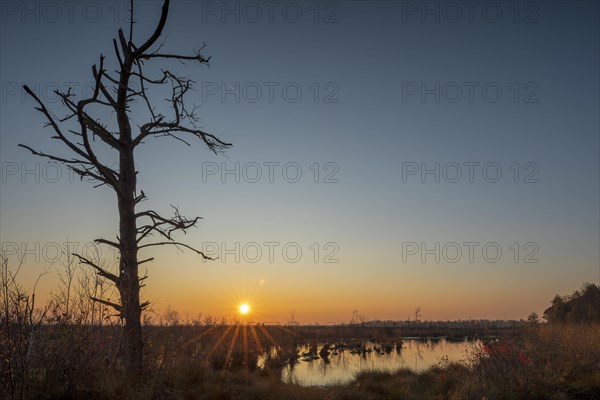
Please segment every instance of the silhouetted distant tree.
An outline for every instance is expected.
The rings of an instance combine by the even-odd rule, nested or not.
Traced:
[[[529,324],[534,325],[538,324],[541,321],[537,312],[533,312],[528,316],[527,321]]]
[[[415,322],[420,322],[422,315],[421,311],[421,307],[419,306],[418,305],[415,309],[414,314],[415,318]]]
[[[350,323],[352,325],[359,325],[364,326],[368,322],[368,318],[365,314],[359,313],[358,309],[354,309],[352,313],[352,317]]]
[[[597,285],[589,283],[585,283],[580,290],[574,291],[571,295],[564,298],[558,295],[555,296],[550,307],[544,311],[544,316],[549,323],[573,323],[600,322],[600,289]]]
[[[561,296],[556,295],[551,303],[553,305],[544,312],[544,316],[548,322],[555,323],[562,323],[566,322],[566,316],[569,308]]]
[[[173,234],[194,227],[200,218],[186,218],[175,208],[172,216],[164,216],[150,209],[138,210],[140,203],[148,197],[137,186],[137,173],[134,155],[142,143],[157,137],[170,137],[189,145],[187,138],[198,139],[216,154],[232,145],[199,128],[195,106],[188,105],[183,99],[192,88],[193,80],[178,75],[165,68],[156,76],[148,76],[144,70],[147,64],[162,61],[195,62],[206,65],[210,60],[202,55],[203,46],[190,55],[173,54],[162,50],[162,43],[158,43],[166,23],[169,10],[169,0],[164,0],[159,21],[152,34],[144,41],[134,43],[133,32],[133,0],[131,6],[132,13],[127,38],[122,29],[118,29],[118,39],[113,39],[116,67],[115,73],[105,70],[105,57],[100,55],[99,63],[91,68],[94,81],[93,95],[77,100],[71,90],[56,92],[66,110],[66,116],[59,119],[27,85],[23,90],[37,102],[36,109],[43,114],[53,133],[53,137],[66,147],[67,155],[48,154],[20,144],[35,155],[63,163],[82,178],[90,179],[100,186],[108,186],[116,193],[119,221],[117,240],[97,239],[97,243],[114,247],[119,252],[119,270],[113,273],[79,254],[79,261],[90,266],[101,276],[114,284],[120,295],[120,301],[98,298],[92,300],[113,307],[124,320],[124,361],[130,372],[137,372],[142,366],[143,343],[141,323],[141,313],[150,303],[140,301],[140,288],[146,276],[139,277],[139,266],[154,258],[138,259],[138,251],[154,246],[171,245],[192,250],[205,258],[209,258],[200,251],[186,244],[175,241]],[[167,112],[163,113],[150,100],[149,93],[153,88],[163,86],[171,93],[166,100]],[[139,109],[135,113],[137,119],[133,121],[132,105],[137,104],[146,109],[146,120],[140,121]],[[103,157],[112,152],[118,160],[116,168]],[[153,236],[158,236],[158,240],[148,241]],[[101,121],[97,115],[105,115]]]

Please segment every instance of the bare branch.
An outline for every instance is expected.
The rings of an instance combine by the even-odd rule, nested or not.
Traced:
[[[154,54],[145,54],[138,56],[138,59],[143,59],[162,58],[166,59],[187,60],[198,61],[203,64],[208,64],[211,58],[212,57],[205,58],[198,50],[195,55],[191,56],[178,55],[174,54],[162,54],[158,53]]]
[[[119,279],[117,276],[107,271],[103,268],[99,266],[95,263],[88,259],[78,254],[74,253],[71,253],[75,256],[79,258],[80,263],[88,265],[95,269],[97,272],[97,274],[111,281],[116,284],[118,283]]]
[[[121,57],[116,39],[113,39],[113,45],[115,53],[117,57],[118,62],[121,69],[123,68],[123,61]]]
[[[171,241],[169,242],[160,242],[145,244],[138,247],[138,249],[139,249],[156,246],[168,245],[172,245],[178,248],[179,250],[179,247],[184,247],[193,251],[200,255],[206,260],[214,260],[216,259],[205,255],[202,251],[196,249],[186,244],[178,242]]]
[[[120,248],[120,247],[119,243],[111,241],[104,239],[100,238],[94,240],[96,243],[109,245],[118,249]]]
[[[92,301],[100,303],[111,307],[121,314],[122,314],[123,310],[121,305],[105,300],[90,296],[90,298]]]
[[[147,236],[154,232],[158,233],[167,239],[172,241],[172,233],[179,230],[183,231],[185,233],[187,229],[194,227],[201,217],[190,219],[181,215],[177,207],[170,205],[174,210],[174,216],[170,218],[166,218],[151,210],[144,211],[136,214],[135,218],[138,219],[143,217],[147,217],[151,220],[150,224],[143,225],[138,228],[138,232],[140,235],[137,240],[138,243]]]
[[[136,205],[142,201],[148,198],[145,194],[143,190],[141,190],[139,195],[135,197],[134,201]]]
[[[167,20],[169,10],[169,6],[170,0],[165,0],[162,7],[161,16],[158,24],[152,36],[133,53],[133,59],[137,58],[141,55],[153,45],[161,35]]]
[[[51,155],[41,152],[37,151],[30,147],[26,145],[22,144],[18,144],[18,147],[20,147],[24,148],[28,150],[34,155],[51,159],[51,160],[61,162],[67,164],[91,164],[90,162],[77,159],[66,159],[64,158]]]
[[[57,135],[56,138],[60,139],[64,143],[75,153],[89,161],[91,161],[85,152],[73,143],[66,138],[58,126],[56,122],[44,104],[34,92],[25,84],[23,87],[27,94],[31,96],[39,105],[36,109],[44,114],[47,120],[49,125],[53,128]]]

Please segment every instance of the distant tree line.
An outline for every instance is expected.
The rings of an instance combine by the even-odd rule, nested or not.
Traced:
[[[556,295],[551,302],[552,305],[544,311],[544,318],[550,323],[577,323],[600,322],[600,287],[591,283],[585,283],[580,290],[575,290],[570,296],[562,296]]]

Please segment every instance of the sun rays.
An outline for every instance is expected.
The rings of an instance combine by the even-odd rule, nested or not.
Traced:
[[[267,354],[272,354],[273,350],[279,352],[282,345],[278,340],[297,336],[296,332],[291,332],[287,327],[276,325],[265,325],[261,323],[244,323],[240,322],[224,323],[208,327],[202,326],[197,328],[201,331],[186,343],[195,343],[196,348],[206,350],[200,352],[200,357],[208,368],[224,373],[228,370],[242,369],[247,380],[249,373],[261,367],[271,379],[280,380],[279,375],[273,372],[268,363],[258,366],[258,358]]]
[[[277,353],[287,338],[294,337],[287,327],[266,321],[270,304],[267,304],[263,291],[265,287],[265,278],[255,281],[243,279],[228,286],[222,299],[221,307],[229,311],[227,316],[219,320],[213,318],[209,323],[197,326],[198,332],[186,342],[198,349],[198,356],[206,366],[214,370],[222,371],[239,369],[244,371],[244,375],[248,377],[250,372],[260,368],[264,370],[266,374],[279,381],[279,376],[272,372],[268,363],[258,365],[258,358],[267,354]]]

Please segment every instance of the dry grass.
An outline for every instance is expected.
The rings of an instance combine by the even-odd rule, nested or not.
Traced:
[[[554,400],[577,399],[600,399],[600,325],[562,325],[530,324],[517,335],[470,349],[465,363],[440,362],[439,366],[417,373],[404,369],[394,372],[362,372],[350,384],[321,388],[308,388],[281,382],[281,371],[300,344],[336,341],[335,335],[349,333],[316,327],[248,327],[227,324],[211,319],[193,326],[146,327],[145,370],[136,372],[134,381],[124,370],[121,361],[121,326],[105,318],[105,311],[88,302],[86,294],[98,283],[88,279],[65,279],[65,290],[58,291],[50,304],[36,309],[33,293],[23,290],[3,258],[0,273],[0,398],[15,399],[274,399],[419,399],[547,399]],[[267,359],[264,369],[257,368],[255,359],[274,346],[281,356]],[[377,331],[353,329],[352,334],[368,336]]]
[[[197,329],[185,326],[155,329],[148,334],[154,343],[148,346],[146,356],[148,366],[133,384],[125,375],[118,358],[118,341],[108,334],[110,327],[105,327],[100,335],[97,328],[78,326],[64,327],[48,326],[38,330],[36,344],[32,348],[23,390],[16,390],[13,398],[130,399],[409,399],[600,399],[600,326],[553,326],[543,325],[531,329],[519,339],[500,341],[486,347],[473,347],[470,351],[470,363],[445,363],[420,373],[405,369],[394,372],[367,372],[359,374],[352,383],[326,388],[308,388],[282,383],[280,379],[281,363],[269,363],[264,370],[231,361],[227,365],[223,359],[226,346],[215,351],[218,362],[208,363],[207,359],[190,353],[192,339],[197,340]],[[230,351],[230,360],[244,360],[243,348]],[[247,355],[255,358],[255,352]],[[207,342],[206,347],[215,347]]]

